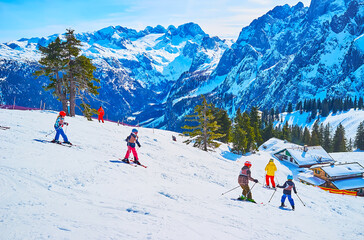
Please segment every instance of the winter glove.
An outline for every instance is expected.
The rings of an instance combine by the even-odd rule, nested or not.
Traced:
[[[256,183],[258,183],[258,180],[256,179],[253,181]]]
[[[66,122],[64,122],[64,125],[68,126],[69,124]]]
[[[140,143],[137,143],[139,148],[141,147]]]
[[[279,183],[277,186],[278,187],[280,187]]]

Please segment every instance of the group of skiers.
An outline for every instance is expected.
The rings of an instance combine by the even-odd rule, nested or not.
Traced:
[[[134,158],[133,162],[136,164],[141,165],[139,161],[138,155],[136,149],[135,150],[136,144],[140,147],[141,147],[140,142],[139,144],[137,133],[138,135],[138,130],[134,128],[129,136],[125,139],[127,143],[127,151],[125,156],[123,160],[122,161],[126,163],[129,163],[129,156],[132,151]],[[55,137],[51,142],[56,143],[60,143],[59,138],[60,134],[63,138],[63,143],[66,144],[72,145],[72,144],[68,139],[63,129],[64,125],[68,126],[68,123],[64,121],[66,115],[66,111],[60,111],[55,123],[54,126],[56,133]],[[98,121],[102,121],[104,123],[103,117],[104,113],[104,111],[100,105],[99,111],[98,109],[99,114]]]
[[[251,173],[250,169],[252,165],[250,161],[246,161],[243,168],[241,170],[238,178],[238,182],[243,191],[242,192],[242,196],[238,198],[241,200],[245,200],[256,203],[255,202],[252,197],[251,190],[249,186],[249,180],[258,183],[258,180],[251,177]],[[127,151],[125,156],[122,161],[129,164],[129,156],[132,151],[134,158],[133,162],[139,165],[141,165],[139,161],[137,152],[135,148],[137,143],[138,147],[142,147],[141,146],[138,140],[138,130],[134,128],[129,136],[125,140],[127,143]],[[277,185],[278,188],[283,188],[283,194],[281,200],[281,207],[285,207],[284,203],[287,196],[293,210],[295,209],[294,201],[291,196],[292,189],[297,194],[295,186],[292,175],[287,175],[287,181],[281,186]],[[60,111],[55,123],[54,126],[56,133],[55,138],[51,141],[59,144],[59,134],[63,137],[64,141],[63,143],[71,145],[73,144],[69,141],[66,135],[63,130],[63,125],[68,126],[68,123],[64,121],[65,115],[66,117],[66,112]],[[272,188],[276,190],[276,184],[275,186],[274,176],[277,169],[273,159],[270,159],[268,163],[265,168],[266,174],[266,187],[270,187],[269,181],[271,182]],[[98,109],[99,114],[98,121],[104,122],[103,117],[104,111],[100,105],[99,111]]]
[[[271,158],[265,168],[266,174],[266,187],[270,188],[269,181],[270,181],[273,189],[276,190],[276,187],[283,188],[283,194],[281,198],[281,207],[285,207],[285,201],[287,196],[293,211],[295,208],[294,201],[291,196],[292,189],[297,195],[297,192],[293,180],[293,175],[287,175],[287,181],[281,186],[278,184],[277,186],[275,185],[274,176],[277,169],[272,158]],[[249,180],[258,183],[258,180],[251,177],[251,173],[250,169],[252,165],[250,161],[246,161],[240,172],[238,178],[238,182],[243,191],[242,192],[242,196],[237,199],[244,200],[256,203],[255,202],[252,197],[251,190],[249,186]]]

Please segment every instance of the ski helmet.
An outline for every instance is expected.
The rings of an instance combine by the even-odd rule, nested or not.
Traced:
[[[59,115],[63,117],[66,116],[66,112],[65,111],[61,111],[60,110]]]
[[[293,178],[293,176],[292,175],[288,175],[287,178],[287,180],[292,180]]]
[[[133,130],[132,128],[132,133],[138,133],[138,130],[134,128]]]
[[[250,161],[246,161],[244,165],[245,166],[251,167],[252,165]]]

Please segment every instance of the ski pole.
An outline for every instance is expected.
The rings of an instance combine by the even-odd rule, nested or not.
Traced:
[[[53,131],[45,135],[47,137],[51,134],[55,132],[55,130],[53,130]]]
[[[248,195],[254,187],[256,184],[255,182],[252,187],[246,195],[245,197],[249,196]]]
[[[304,202],[303,202],[297,193],[296,194],[297,196],[304,206],[305,206]]]
[[[240,187],[240,185],[232,189],[230,189],[230,190],[226,192],[221,194],[222,195],[223,195],[239,187]]]
[[[270,203],[270,202],[274,195],[277,190],[275,190],[272,195],[268,202],[267,203],[267,204]]]

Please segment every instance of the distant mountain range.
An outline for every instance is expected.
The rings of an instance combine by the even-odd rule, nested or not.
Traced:
[[[245,110],[255,105],[261,108],[281,107],[290,101],[294,103],[307,98],[352,97],[364,95],[364,5],[356,0],[312,0],[310,7],[305,7],[301,2],[292,7],[288,5],[278,6],[242,29],[236,42],[210,37],[196,23],[187,23],[178,27],[170,26],[166,29],[162,26],[148,27],[141,32],[119,26],[109,27],[90,33],[80,33],[75,36],[83,42],[82,50],[84,55],[93,59],[94,64],[97,68],[95,75],[101,80],[100,99],[108,103],[103,103],[108,118],[115,120],[126,121],[131,124],[139,124],[178,131],[181,125],[184,125],[183,116],[191,113],[201,94],[205,94],[208,100],[225,109],[232,117],[238,108]],[[36,61],[41,57],[37,49],[41,45],[46,45],[59,35],[53,35],[48,37],[25,39],[0,44],[0,101],[4,104],[12,104],[15,98],[16,104],[31,107],[38,107],[41,100],[53,109],[60,109],[60,105],[49,92],[44,92],[41,87],[47,80],[43,78],[35,80],[32,74],[39,66]],[[101,104],[94,101],[93,105],[96,109]]]

